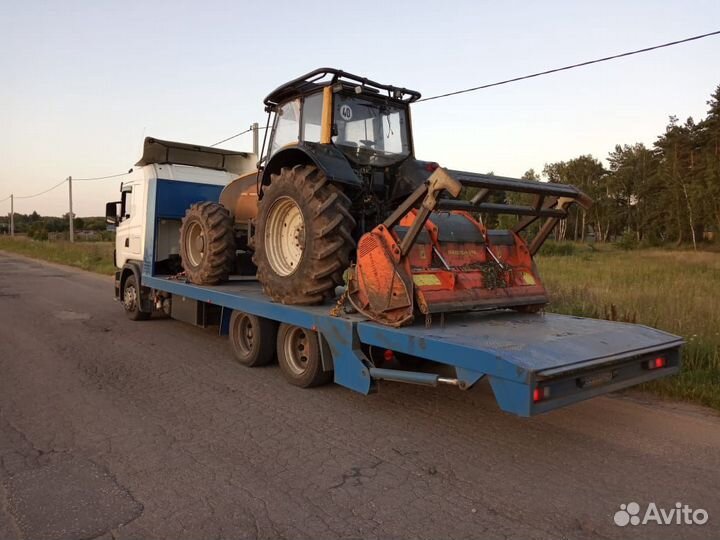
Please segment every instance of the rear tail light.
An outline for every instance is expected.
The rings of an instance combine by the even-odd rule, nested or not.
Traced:
[[[533,392],[533,402],[536,403],[548,398],[549,398],[550,394],[550,388],[546,386],[547,387],[536,387]]]
[[[656,369],[663,368],[667,366],[667,359],[663,357],[659,357],[645,361],[645,365],[646,369]]]

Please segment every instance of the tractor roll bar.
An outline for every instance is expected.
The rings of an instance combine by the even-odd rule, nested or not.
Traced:
[[[416,101],[422,96],[419,92],[404,88],[379,83],[372,80],[337,69],[324,67],[316,69],[308,73],[290,81],[276,88],[263,100],[267,110],[274,107],[292,97],[305,94],[318,88],[341,82],[355,83],[378,91],[385,90],[390,98],[409,103]]]

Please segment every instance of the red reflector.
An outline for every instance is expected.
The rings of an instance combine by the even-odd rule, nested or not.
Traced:
[[[439,169],[439,164],[435,162],[430,162],[425,165],[425,169],[429,172],[434,172],[438,167]]]
[[[667,366],[667,359],[663,357],[657,357],[657,358],[646,361],[645,366],[649,370],[663,368]]]
[[[551,390],[549,386],[542,387],[536,387],[533,392],[533,402],[537,403],[537,402],[541,401],[550,397]]]
[[[394,352],[391,350],[385,350],[384,353],[384,360],[388,362],[392,361],[394,358]]]

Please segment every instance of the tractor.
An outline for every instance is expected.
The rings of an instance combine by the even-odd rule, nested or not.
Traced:
[[[237,274],[256,275],[265,294],[278,303],[304,305],[319,304],[337,297],[336,288],[343,286],[347,307],[381,323],[396,326],[409,324],[419,312],[427,318],[438,312],[507,308],[535,312],[549,301],[532,258],[573,202],[587,208],[592,201],[575,187],[444,169],[434,162],[415,159],[409,106],[422,96],[416,91],[380,83],[336,69],[320,68],[278,87],[263,100],[268,118],[258,169],[235,179],[224,188],[218,200],[193,204],[180,225],[180,254],[187,280],[199,284],[218,284]],[[520,216],[511,230],[487,228],[482,218],[500,214]],[[524,194],[527,204],[510,204],[502,196],[509,192]],[[533,239],[525,238],[531,229],[535,232]],[[538,219],[545,219],[541,226],[533,225]]]

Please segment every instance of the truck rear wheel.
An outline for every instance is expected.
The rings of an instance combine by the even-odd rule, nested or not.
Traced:
[[[305,388],[317,386],[328,383],[332,378],[332,372],[323,371],[318,333],[296,326],[283,323],[279,328],[277,339],[277,347],[278,363],[285,378],[290,384]]]
[[[277,323],[267,319],[235,310],[231,314],[229,326],[229,340],[236,360],[245,366],[254,367],[266,365],[272,361],[275,353],[275,345],[277,333]]]
[[[187,211],[180,228],[180,251],[183,268],[189,281],[196,284],[207,285],[213,285],[227,280],[235,264],[235,239],[233,227],[233,220],[228,210],[218,203],[210,202],[194,203]]]
[[[274,300],[286,304],[316,304],[333,297],[335,286],[342,284],[342,274],[349,265],[350,255],[356,244],[350,233],[356,224],[349,210],[351,201],[338,187],[328,182],[324,173],[313,165],[297,165],[291,168],[285,166],[279,174],[273,174],[269,185],[265,187],[263,196],[259,203],[253,239],[254,261],[257,267],[257,275],[265,293]]]

